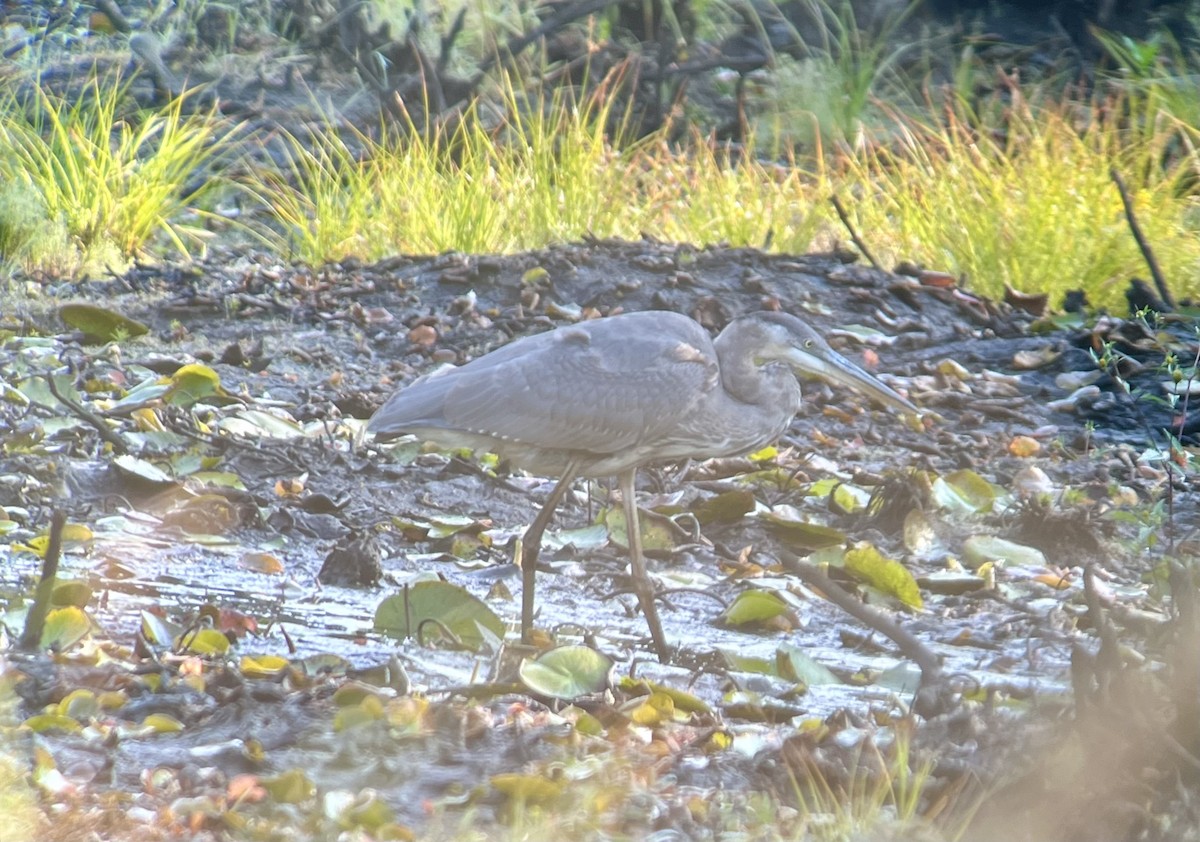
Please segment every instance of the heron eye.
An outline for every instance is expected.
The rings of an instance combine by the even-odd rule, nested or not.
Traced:
[[[805,348],[811,348],[815,345],[812,339],[807,339],[809,340],[805,340],[804,345]]]

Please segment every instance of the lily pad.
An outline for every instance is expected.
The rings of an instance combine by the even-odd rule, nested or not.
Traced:
[[[187,408],[204,399],[216,395],[224,395],[219,376],[215,370],[202,364],[188,364],[179,369],[170,377],[170,387],[164,396],[164,400],[171,405]]]
[[[640,528],[643,550],[669,550],[675,547],[675,537],[671,526],[659,518],[643,515],[638,518]],[[613,508],[605,514],[604,521],[612,541],[624,549],[628,549],[629,541],[624,510]]]
[[[161,468],[141,458],[129,454],[125,454],[116,458],[113,463],[118,470],[126,476],[149,484],[160,485],[170,484],[174,482],[173,477]]]
[[[702,526],[714,523],[732,523],[738,521],[746,514],[754,510],[756,504],[753,493],[747,490],[730,490],[702,501],[694,507],[693,512],[697,520]]]
[[[177,624],[171,622],[153,613],[142,610],[141,615],[141,631],[143,636],[151,646],[168,646],[182,633],[182,628]]]
[[[488,638],[501,639],[504,634],[504,624],[488,606],[464,588],[440,580],[420,581],[408,586],[401,592],[385,598],[376,609],[375,628],[388,635],[402,638],[432,633],[433,629],[420,627],[427,621],[435,621],[455,636],[469,649],[479,649]]]
[[[1040,550],[996,537],[978,535],[967,538],[963,544],[963,560],[968,567],[977,568],[989,562],[1026,567],[1046,567],[1046,558]]]
[[[193,633],[184,633],[176,643],[188,653],[200,655],[224,655],[229,649],[231,644],[228,637],[222,632],[214,628],[205,628]]]
[[[646,696],[636,698],[622,708],[631,721],[635,724],[647,727],[654,727],[677,720],[675,702],[669,695],[659,692],[654,692]]]
[[[62,651],[69,648],[88,636],[92,629],[92,621],[81,608],[74,606],[65,606],[48,612],[42,631],[40,643],[41,648]]]
[[[1005,494],[1003,489],[991,483],[973,470],[963,469],[933,480],[932,493],[935,504],[944,509],[966,513],[980,513],[992,511],[995,502]]]
[[[754,589],[741,592],[733,603],[721,613],[717,621],[726,626],[737,627],[752,625],[761,626],[787,613],[790,609],[788,605],[781,597],[770,591]]]
[[[778,675],[787,680],[800,682],[807,686],[838,684],[842,683],[832,671],[809,656],[800,648],[792,644],[784,644],[776,649],[776,666]]]
[[[316,795],[317,789],[315,784],[301,769],[291,769],[276,776],[260,779],[260,784],[272,797],[275,801],[286,804],[299,804],[312,798]]]
[[[504,773],[492,776],[490,782],[495,789],[512,799],[526,802],[539,803],[550,801],[562,794],[567,782],[563,780],[554,780],[540,775],[516,773]]]
[[[268,654],[242,656],[240,667],[245,676],[251,678],[271,678],[277,676],[289,667],[289,663],[284,657]]]
[[[529,690],[542,695],[564,700],[573,700],[586,695],[593,695],[606,689],[613,666],[612,659],[592,648],[580,645],[568,645],[549,650],[536,658],[523,660],[518,671],[521,680]]]
[[[918,585],[911,572],[896,560],[885,557],[870,542],[861,542],[846,551],[844,558],[844,566],[860,580],[882,592],[898,599],[906,605],[919,609],[923,607],[923,602]]]
[[[874,683],[875,685],[886,688],[902,695],[910,695],[916,692],[920,685],[922,675],[919,667],[914,663],[907,661],[902,661],[880,674]]]
[[[59,315],[65,324],[80,331],[86,343],[99,344],[147,334],[150,330],[146,325],[109,309],[86,303],[74,303],[63,305],[59,310]]]
[[[762,516],[773,533],[794,550],[811,551],[842,544],[846,541],[846,535],[841,531],[821,524],[809,522],[782,510],[790,507],[780,507],[775,511],[767,513]]]
[[[620,689],[632,695],[646,695],[656,693],[663,693],[671,698],[676,709],[691,713],[711,713],[712,709],[703,699],[690,693],[643,679],[637,679],[626,676],[622,678],[619,684]]]
[[[67,606],[72,605],[83,609],[92,598],[92,589],[86,582],[76,579],[62,580],[55,582],[52,599],[52,603],[57,606]]]

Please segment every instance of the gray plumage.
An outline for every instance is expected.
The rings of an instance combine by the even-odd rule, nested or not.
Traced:
[[[895,392],[832,350],[810,326],[790,315],[771,311],[736,318],[714,339],[695,320],[669,311],[648,311],[592,320],[519,339],[462,366],[431,374],[396,392],[371,418],[367,430],[384,439],[407,433],[447,446],[492,451],[531,473],[560,476],[559,484],[526,536],[522,565],[527,576],[522,628],[527,632],[532,619],[532,568],[544,529],[565,485],[578,476],[620,475],[630,532],[635,582],[661,658],[667,653],[636,535],[637,515],[632,499],[636,468],[650,462],[730,456],[751,452],[771,443],[788,427],[801,402],[801,390],[794,371],[852,387],[891,407],[916,414],[917,409]]]

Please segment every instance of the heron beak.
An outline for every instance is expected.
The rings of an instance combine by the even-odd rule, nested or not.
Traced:
[[[833,385],[847,387],[861,393],[883,406],[902,412],[920,416],[921,410],[898,393],[852,362],[829,348],[802,349],[793,346],[788,349],[787,360],[798,374],[819,378]]]

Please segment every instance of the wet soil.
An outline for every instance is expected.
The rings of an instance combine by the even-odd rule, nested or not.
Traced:
[[[334,686],[319,679],[296,693],[230,672],[203,694],[181,687],[140,700],[190,724],[173,740],[123,742],[99,755],[75,736],[46,737],[61,767],[89,769],[117,790],[135,790],[146,768],[192,769],[200,758],[228,774],[265,768],[244,750],[250,737],[267,752],[267,769],[307,768],[322,787],[376,787],[404,824],[421,825],[424,804],[513,768],[528,768],[562,752],[539,723],[535,746],[511,730],[510,704],[538,704],[512,680],[523,648],[485,656],[388,637],[373,628],[375,606],[414,574],[431,571],[479,596],[514,630],[521,591],[510,542],[530,523],[553,480],[514,474],[469,455],[422,450],[416,443],[382,448],[361,438],[361,422],[396,388],[443,362],[462,363],[515,337],[584,318],[642,309],[677,309],[715,330],[737,314],[763,308],[788,310],[812,322],[844,352],[939,416],[919,430],[820,384],[806,385],[804,406],[782,441],[772,481],[746,479],[764,466],[738,459],[640,472],[645,507],[686,513],[725,490],[750,488],[761,512],[788,505],[903,562],[925,584],[920,612],[882,601],[963,682],[1011,704],[1044,706],[1070,692],[1071,648],[1089,644],[1081,568],[1099,568],[1119,605],[1154,614],[1160,607],[1142,579],[1153,559],[1137,543],[1137,529],[1104,519],[1118,486],[1135,508],[1163,498],[1164,474],[1137,458],[1149,445],[1144,412],[1131,421],[1095,408],[1125,399],[1111,389],[1055,407],[1069,392],[1055,377],[1090,364],[1084,331],[1033,334],[1028,316],[969,294],[823,256],[781,256],[740,249],[703,249],[648,242],[586,242],[514,256],[399,257],[377,265],[288,266],[269,256],[224,254],[192,267],[141,267],[119,278],[47,288],[45,297],[16,305],[5,323],[55,341],[79,385],[202,362],[218,373],[225,393],[198,427],[184,414],[164,416],[243,486],[216,492],[234,514],[199,509],[203,523],[171,521],[185,479],[154,484],[115,467],[113,453],[87,424],[65,426],[33,454],[3,456],[6,500],[28,518],[1,548],[0,587],[16,594],[36,575],[39,559],[14,547],[34,534],[53,505],[95,530],[94,540],[66,555],[65,575],[86,578],[99,598],[90,608],[108,638],[136,645],[148,610],[185,624],[213,607],[255,619],[235,651],[286,655],[322,674],[345,674],[435,699],[482,699],[482,707],[446,706],[444,729],[402,743],[371,729],[349,737],[330,733],[326,712]],[[694,529],[651,557],[667,636],[677,648],[669,665],[654,663],[627,579],[625,552],[611,541],[581,541],[581,531],[611,502],[604,483],[581,489],[559,510],[538,577],[538,625],[564,642],[584,641],[617,658],[617,671],[693,692],[711,707],[705,722],[741,732],[745,748],[726,764],[696,763],[682,753],[668,764],[679,785],[781,787],[766,761],[791,740],[792,723],[906,705],[915,684],[904,653],[785,572],[785,562],[804,553],[760,516],[735,516]],[[937,584],[978,534],[1006,538],[1042,550],[1045,564],[998,566],[992,582],[945,589]],[[57,304],[94,301],[150,326],[149,334],[108,349],[78,344],[56,319]],[[969,468],[1013,497],[994,511],[952,516],[930,500],[917,477],[945,477]],[[30,712],[77,686],[125,686],[120,670],[32,663],[23,693]],[[788,593],[791,608],[782,626],[751,631],[722,627],[718,615],[748,586]],[[749,662],[774,663],[787,643],[831,669],[840,680],[795,693],[795,683],[748,670]],[[1008,746],[1007,713],[989,727],[937,742],[945,768]],[[271,408],[285,410],[306,435],[213,434],[217,418]],[[829,478],[878,490],[883,504],[874,515],[844,514],[806,489]],[[1196,490],[1176,478],[1170,528],[1183,535],[1197,526]],[[478,537],[466,550],[405,525],[454,520]],[[913,505],[928,511],[932,546],[915,551],[903,524]],[[1034,468],[1045,473],[1036,501],[1020,491]],[[282,569],[259,570],[245,562],[252,553],[276,558]],[[364,584],[341,566],[366,555]],[[140,456],[166,465],[169,454],[147,444]],[[425,770],[419,777],[393,766],[397,755]],[[344,763],[347,752],[370,760],[371,772]],[[1037,454],[1014,449],[1017,440],[1038,442]],[[62,405],[34,416],[72,415]],[[1064,504],[1066,488],[1088,502]]]

